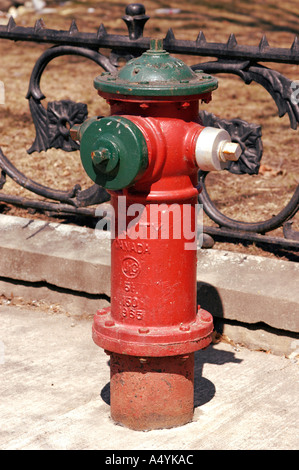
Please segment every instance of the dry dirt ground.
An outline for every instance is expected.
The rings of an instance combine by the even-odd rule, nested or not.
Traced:
[[[260,174],[253,176],[246,175],[238,176],[223,172],[219,174],[211,173],[207,180],[211,197],[223,213],[236,219],[247,221],[265,220],[276,214],[286,205],[299,182],[298,143],[298,130],[292,130],[287,115],[279,119],[276,105],[270,95],[258,84],[245,85],[241,79],[227,75],[218,75],[219,86],[210,104],[204,105],[205,109],[223,118],[231,119],[237,117],[262,126],[264,152]],[[289,48],[299,31],[299,0],[276,2],[272,0],[232,1],[189,1],[184,4],[175,1],[167,2],[150,0],[143,2],[150,19],[146,24],[144,33],[146,37],[164,37],[171,26],[178,39],[196,39],[199,31],[203,31],[208,42],[226,42],[230,33],[234,33],[240,45],[258,45],[262,36],[265,32],[271,46]],[[82,168],[78,152],[67,153],[54,149],[30,155],[26,152],[34,140],[35,132],[26,96],[32,68],[42,52],[51,46],[32,43],[16,43],[6,40],[0,40],[0,80],[5,84],[5,104],[0,106],[0,145],[4,153],[27,176],[43,184],[59,189],[68,189],[79,182],[83,189],[92,185]],[[102,22],[109,33],[126,34],[126,27],[122,19],[128,2],[111,0],[94,2],[81,0],[61,2],[48,1],[46,10],[40,14],[23,7],[17,8],[16,25],[31,26],[42,16],[47,28],[68,30],[74,18],[80,31],[95,32]],[[63,56],[51,62],[42,77],[41,88],[46,97],[44,102],[65,99],[87,103],[90,116],[109,113],[108,105],[97,96],[93,86],[93,80],[102,70],[92,62],[78,57]],[[291,80],[299,80],[299,67],[294,65],[265,64],[270,67],[281,72]],[[269,253],[254,246],[246,247],[216,243],[215,248],[230,249],[269,256]],[[8,179],[4,187],[4,192],[33,198],[32,194]],[[8,206],[2,206],[2,212],[33,217],[26,212]],[[208,58],[186,57],[182,59],[190,65],[206,61]],[[162,11],[169,7],[180,11],[172,13]],[[4,13],[0,19],[2,24],[7,24],[7,17]],[[279,229],[269,235],[281,236],[283,232]],[[293,227],[298,230],[298,214]],[[215,225],[205,217],[206,225]]]

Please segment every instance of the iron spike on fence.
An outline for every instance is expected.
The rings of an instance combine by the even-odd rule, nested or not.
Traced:
[[[263,36],[259,44],[259,46],[258,46],[260,51],[262,51],[266,48],[270,46],[269,45],[266,35],[263,35]]]
[[[227,47],[231,49],[232,48],[236,47],[237,45],[237,41],[234,34],[232,34],[234,33],[230,34],[227,44]]]
[[[291,52],[294,53],[298,53],[299,51],[299,43],[298,36],[295,36],[293,43],[291,47]]]
[[[165,37],[164,42],[165,44],[172,43],[174,40],[175,42],[175,36],[173,32],[172,28],[169,28]]]
[[[102,22],[100,26],[98,29],[97,34],[97,38],[101,38],[107,35],[107,32],[104,25],[103,24]]]
[[[200,31],[197,37],[196,42],[197,45],[205,44],[206,43],[206,39],[204,33],[201,31]]]
[[[69,30],[69,34],[72,35],[78,33],[78,31],[79,31],[75,20],[73,19],[70,26]]]
[[[43,20],[42,19],[38,19],[35,24],[34,29],[34,30],[36,33],[44,29],[45,29],[45,24]]]
[[[9,19],[8,23],[6,27],[7,32],[9,32],[10,33],[14,28],[15,30],[16,24],[13,17],[11,16]]]

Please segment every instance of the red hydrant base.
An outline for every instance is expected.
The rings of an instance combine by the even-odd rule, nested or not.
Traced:
[[[210,343],[213,330],[213,319],[210,313],[200,308],[193,322],[165,327],[151,327],[131,325],[126,323],[119,323],[115,321],[111,315],[110,307],[98,311],[94,318],[92,333],[93,339],[96,344],[106,350],[125,355],[158,357],[167,356],[173,356],[190,353],[207,347]]]
[[[194,353],[183,356],[141,358],[119,354],[111,353],[110,360],[111,379],[110,386],[111,416],[116,423],[135,430],[147,430],[176,427],[192,421],[194,408]]]

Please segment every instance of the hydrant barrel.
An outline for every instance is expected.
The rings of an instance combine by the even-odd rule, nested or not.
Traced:
[[[105,72],[95,79],[94,84],[100,96],[104,97],[111,106],[111,117],[92,118],[73,133],[81,142],[80,151],[83,165],[91,179],[110,191],[113,214],[111,249],[111,307],[99,310],[95,315],[92,330],[93,340],[110,355],[111,384],[110,389],[111,415],[115,422],[133,429],[144,430],[179,426],[192,420],[194,405],[194,352],[210,345],[213,328],[213,315],[197,306],[196,284],[198,171],[201,166],[220,170],[225,168],[229,159],[237,159],[240,153],[238,146],[229,144],[230,138],[226,132],[203,127],[198,116],[199,101],[211,101],[211,92],[217,88],[217,80],[210,75],[193,71],[185,64],[162,49],[162,41],[153,40],[149,51],[130,61],[119,71],[113,74]]]

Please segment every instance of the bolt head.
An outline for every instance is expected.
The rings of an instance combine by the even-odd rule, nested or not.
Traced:
[[[111,154],[108,149],[104,148],[101,148],[103,149],[93,151],[91,154],[92,160],[94,165],[99,165],[104,162],[109,160],[111,158]]]
[[[223,161],[237,161],[239,158],[242,152],[240,145],[237,143],[227,141],[226,140],[221,147],[220,152],[220,159]]]
[[[141,356],[139,359],[140,363],[147,363],[147,358],[142,358]]]
[[[103,315],[107,315],[109,310],[106,308],[107,309],[102,309],[97,311],[96,314],[96,315],[100,316]]]
[[[107,141],[107,145],[99,147],[91,152],[91,156],[92,162],[94,166],[98,171],[102,173],[107,174],[111,173],[116,167],[119,161],[119,152],[117,146],[113,142],[112,137],[110,142]]]
[[[185,332],[190,330],[190,326],[188,325],[181,324],[180,326],[180,330]]]
[[[145,327],[142,327],[138,329],[139,334],[145,334],[149,333],[149,328]]]

